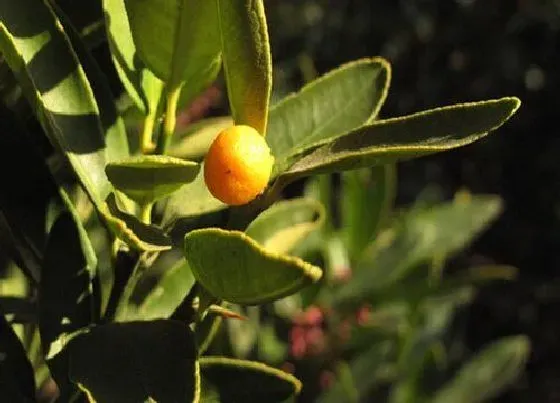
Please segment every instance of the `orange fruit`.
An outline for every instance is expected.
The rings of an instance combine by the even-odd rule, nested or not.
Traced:
[[[244,125],[236,125],[222,131],[213,142],[205,158],[204,169],[204,177],[206,185],[214,197],[226,204],[233,205],[241,205],[250,202],[263,192],[269,181],[274,161],[269,148],[263,136],[252,127]]]

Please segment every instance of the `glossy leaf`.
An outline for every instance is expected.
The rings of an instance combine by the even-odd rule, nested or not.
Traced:
[[[159,320],[137,322],[115,323],[95,327],[73,339],[66,348],[70,357],[70,367],[69,376],[72,381],[79,384],[89,392],[92,398],[99,402],[111,402],[132,403],[145,402],[150,398],[158,402],[194,402],[198,400],[199,390],[199,378],[193,334],[187,325],[176,321]]]
[[[193,162],[168,156],[154,155],[149,156],[141,156],[133,157],[123,160],[110,163],[106,166],[106,172],[109,179],[115,188],[126,194],[130,198],[140,203],[150,203],[170,195],[184,185],[194,180],[199,171],[199,165]]]
[[[211,384],[219,397],[219,402],[226,403],[255,401],[270,402],[283,402],[294,395],[298,395],[302,387],[301,382],[293,376],[285,372],[258,362],[222,357],[205,356],[200,358],[200,368],[203,379]]]
[[[230,106],[233,118],[237,125],[245,124],[254,128],[261,134],[265,135],[267,126],[268,108],[272,84],[272,63],[263,0],[217,0],[223,62]]]
[[[377,115],[386,98],[391,76],[390,64],[382,58],[367,58],[345,64],[308,84],[297,93],[289,96],[271,108],[267,136],[267,140],[275,157],[280,161],[289,155],[302,151],[316,143],[329,140],[372,121]]]
[[[200,80],[200,71],[215,75],[215,66],[220,56],[220,39],[217,20],[216,2],[204,0],[125,0],[132,34],[140,58],[153,71],[155,75],[166,83],[170,90],[176,89],[184,83],[188,86],[197,85]]]
[[[65,154],[84,188],[98,208],[110,190],[110,185],[104,172],[105,160],[105,141],[98,109],[92,89],[66,34],[48,3],[37,0],[23,0],[16,2],[4,0],[0,3],[0,50],[23,87],[30,104],[36,108],[36,113],[52,143]]]
[[[376,240],[365,252],[351,278],[336,294],[339,302],[346,300],[358,301],[363,299],[366,295],[381,292],[401,279],[412,269],[421,263],[425,263],[437,256],[443,258],[464,247],[485,228],[501,212],[501,203],[499,198],[494,196],[467,196],[426,210],[413,210],[405,215],[390,228],[379,235]]]
[[[206,154],[216,136],[223,130],[230,127],[234,124],[232,118],[228,116],[220,117],[208,118],[187,126],[184,131],[178,131],[174,137],[169,151],[169,155],[181,158],[196,160],[201,160]]]
[[[192,217],[225,209],[229,207],[212,196],[207,187],[204,180],[203,169],[203,164],[201,164],[200,172],[192,183],[184,186],[170,197],[167,202],[162,222],[162,226],[166,227],[179,219],[187,217]]]
[[[154,252],[167,250],[171,248],[171,240],[162,230],[155,226],[143,223],[133,215],[127,213],[120,210],[117,204],[114,194],[111,194],[107,200],[107,207],[104,206],[100,211],[112,232],[120,239],[131,247],[138,250],[149,252]]]
[[[243,233],[238,231],[230,231],[214,228],[191,231],[185,236],[184,245],[185,257],[196,279],[214,296],[233,303],[252,305],[272,301],[291,294],[305,286],[319,280],[322,274],[321,269],[298,258],[278,254],[267,250]]]
[[[373,239],[387,218],[396,195],[396,168],[392,165],[381,165],[372,168],[346,172],[342,174],[341,194],[345,196],[340,198],[341,206],[341,235],[350,256],[357,258]]]
[[[513,115],[520,105],[519,99],[511,97],[494,100],[461,104],[424,111],[408,116],[378,121],[349,132],[304,155],[293,155],[283,162],[277,159],[277,166],[287,168],[283,175],[293,178],[322,173],[337,172],[377,165],[423,156],[463,146],[472,143],[498,128]]]
[[[495,342],[488,346],[462,367],[454,378],[438,392],[431,402],[438,403],[454,402],[459,403],[476,403],[486,401],[494,396],[505,387],[515,381],[522,371],[530,353],[530,342],[525,336],[512,336]]]
[[[92,280],[96,271],[97,260],[90,242],[85,231],[80,222],[76,212],[63,212],[56,220],[50,232],[45,251],[42,276],[39,291],[38,305],[39,309],[39,327],[41,342],[45,352],[50,352],[61,335],[71,333],[88,326],[97,320],[98,313],[92,287]],[[64,359],[48,360],[50,370],[61,389],[66,390],[69,386],[65,376],[67,368]]]
[[[315,230],[321,225],[324,219],[325,213],[324,209],[319,202],[309,199],[294,199],[278,202],[262,213],[249,225],[245,232],[250,237],[263,246],[266,250],[278,253],[287,253],[291,251],[293,247]]]
[[[31,402],[35,401],[35,382],[33,369],[27,357],[26,351],[15,333],[12,327],[6,320],[3,315],[0,315],[0,395],[4,401],[17,402]]]

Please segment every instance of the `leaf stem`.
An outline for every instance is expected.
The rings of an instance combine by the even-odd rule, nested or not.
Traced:
[[[157,109],[154,109],[147,114],[144,120],[143,129],[141,135],[141,150],[142,154],[149,154],[154,151],[155,145],[153,142],[153,135],[155,123],[155,119],[157,111]]]
[[[151,215],[153,204],[154,203],[145,203],[140,205],[140,208],[139,217],[142,222],[146,224],[150,224],[151,222]]]
[[[159,137],[156,152],[158,154],[165,154],[170,144],[176,125],[176,114],[177,106],[181,90],[181,86],[172,89],[166,93],[166,108],[163,126],[163,131]]]

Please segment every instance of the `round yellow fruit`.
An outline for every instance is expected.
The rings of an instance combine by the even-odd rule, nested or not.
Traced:
[[[204,167],[204,177],[206,185],[213,196],[224,203],[231,205],[241,205],[250,202],[263,192],[269,181],[274,161],[274,158],[264,138],[254,128],[244,125],[236,125],[222,131],[213,142],[205,158]]]

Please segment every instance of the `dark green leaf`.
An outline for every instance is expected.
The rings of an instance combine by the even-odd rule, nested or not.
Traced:
[[[298,154],[287,158],[284,162],[277,159],[278,172],[292,178],[321,173],[338,172],[414,158],[463,146],[472,143],[498,128],[514,114],[520,105],[519,99],[512,97],[501,98],[501,99],[461,104],[429,110],[403,117],[377,121],[344,134],[304,155]],[[283,173],[281,167],[288,168]]]
[[[33,369],[28,359],[24,348],[17,336],[14,332],[11,325],[7,322],[2,314],[0,314],[0,395],[3,401],[10,402],[19,402],[30,403],[35,401],[35,382]]]
[[[262,213],[253,221],[249,225],[245,232],[250,237],[263,246],[266,250],[278,253],[289,253],[293,248],[298,243],[321,225],[324,219],[325,213],[324,209],[319,202],[309,199],[293,199],[278,202]]]
[[[210,382],[219,395],[219,402],[223,403],[246,402],[282,402],[300,392],[302,386],[299,380],[286,372],[270,367],[262,363],[223,357],[209,357],[200,357],[200,364],[201,374],[204,380]]]
[[[97,402],[137,403],[144,402],[150,398],[157,402],[197,402],[199,395],[199,372],[193,335],[187,325],[176,321],[159,320],[151,321],[116,323],[94,327],[89,331],[74,338],[67,347],[71,365],[69,375],[72,380],[86,389]]]
[[[357,259],[365,248],[373,239],[387,218],[396,195],[396,168],[392,165],[381,165],[376,167],[354,171],[344,172],[342,176],[341,201],[341,235],[352,259]]]
[[[75,212],[63,212],[59,216],[51,229],[45,251],[42,276],[40,285],[38,302],[39,312],[39,327],[41,340],[45,353],[53,351],[56,340],[63,334],[72,333],[89,325],[98,319],[98,313],[92,289],[92,282],[97,264],[97,260],[90,242]],[[53,375],[60,389],[65,389],[69,386],[65,377],[67,368],[64,360],[57,359],[47,361]]]
[[[98,208],[110,190],[110,185],[104,172],[105,162],[105,140],[98,109],[92,89],[66,34],[47,1],[23,0],[17,2],[2,0],[0,4],[0,50],[23,87],[28,100],[36,109],[37,114],[52,143],[65,154],[86,191]]]
[[[216,76],[216,68],[220,55],[220,39],[217,18],[216,2],[204,0],[146,0],[142,1],[134,0],[125,0],[132,34],[139,56],[150,69],[173,90],[186,83],[187,88],[192,85],[198,86],[201,78],[201,72],[206,72],[206,75]]]
[[[223,62],[229,100],[233,118],[237,125],[245,124],[254,128],[263,135],[266,133],[269,99],[272,86],[272,63],[263,0],[217,0]]]
[[[280,161],[292,153],[301,152],[316,143],[326,141],[370,122],[376,117],[385,100],[390,82],[391,72],[389,63],[381,58],[367,58],[348,63],[303,87],[298,93],[289,96],[271,108],[267,138],[273,154]]]
[[[456,377],[443,387],[430,402],[436,403],[476,403],[486,401],[516,380],[522,371],[529,355],[530,347],[529,340],[524,335],[505,338],[493,343],[487,347],[461,368]]]
[[[199,166],[197,163],[167,156],[157,155],[143,156],[132,157],[125,160],[118,161],[108,164],[106,168],[107,175],[112,184],[119,190],[124,193],[130,198],[141,204],[150,203],[170,195],[176,191],[185,184],[193,181],[199,172]]]
[[[346,300],[359,301],[368,295],[381,292],[404,277],[411,269],[436,257],[445,257],[462,248],[483,230],[501,211],[501,200],[494,196],[467,196],[454,201],[424,210],[413,210],[401,218],[389,229],[380,234],[375,241],[365,252],[354,271],[351,279],[336,293],[338,302]]]
[[[305,286],[319,280],[322,274],[321,269],[298,258],[269,252],[242,232],[236,231],[227,231],[216,228],[209,228],[190,232],[186,235],[184,243],[185,257],[196,279],[211,293],[217,297],[233,303],[252,305],[272,301],[291,294]]]
[[[144,300],[137,309],[136,315],[138,319],[147,320],[162,318],[169,318],[187,294],[194,284],[194,278],[189,268],[184,259],[180,259],[176,264],[166,270],[158,280]],[[131,320],[129,315],[126,319]]]

